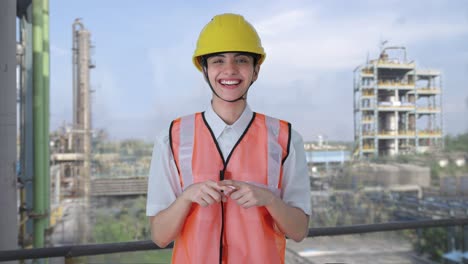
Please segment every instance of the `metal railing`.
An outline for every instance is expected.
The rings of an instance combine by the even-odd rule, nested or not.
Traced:
[[[106,254],[126,252],[142,251],[162,249],[156,245],[151,240],[141,241],[116,243],[77,245],[65,246],[46,248],[10,250],[0,251],[0,262],[4,261],[61,257],[70,258],[86,256]],[[403,221],[372,224],[354,225],[350,226],[332,227],[310,228],[307,237],[331,236],[368,233],[377,232],[395,231],[409,229],[414,229],[438,227],[459,226],[464,226],[468,225],[468,218],[459,218],[455,219],[424,220],[412,221]],[[173,248],[172,243],[166,248]]]

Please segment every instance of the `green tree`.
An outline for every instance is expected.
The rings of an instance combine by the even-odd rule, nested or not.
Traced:
[[[442,260],[442,255],[447,252],[447,248],[448,234],[447,230],[443,228],[428,228],[421,230],[418,243],[417,236],[414,237],[413,245],[419,253],[424,254],[429,256],[431,260],[439,262]]]
[[[454,136],[448,135],[445,138],[445,151],[450,152],[463,152],[468,153],[468,133],[465,133]]]
[[[110,243],[149,240],[151,236],[148,222],[148,218],[145,213],[146,197],[139,197],[139,198],[121,202],[119,207],[105,208],[101,208],[97,209],[96,218],[93,233],[94,243]],[[89,258],[83,263],[170,263],[172,250],[160,250],[124,253],[103,255]]]

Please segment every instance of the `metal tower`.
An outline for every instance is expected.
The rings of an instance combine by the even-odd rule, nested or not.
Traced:
[[[90,53],[91,44],[90,39],[91,33],[85,29],[79,18],[73,24],[73,125],[73,148],[75,153],[84,153],[82,166],[76,166],[76,173],[79,177],[78,186],[78,192],[85,197],[89,197],[90,166],[91,156],[91,107],[90,84],[90,68],[94,68],[94,64],[91,62]]]

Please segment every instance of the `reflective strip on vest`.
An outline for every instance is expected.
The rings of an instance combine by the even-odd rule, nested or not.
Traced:
[[[265,116],[265,122],[268,128],[268,186],[261,186],[267,188],[277,196],[280,196],[280,171],[282,160],[282,148],[278,143],[277,145],[280,128],[280,121],[274,117]],[[195,122],[195,115],[189,115],[181,118],[180,129],[180,144],[179,148],[180,172],[182,176],[183,184],[182,188],[185,189],[193,183],[192,166]]]
[[[181,172],[183,182],[182,185],[183,191],[193,183],[192,166],[192,160],[194,139],[195,119],[195,115],[189,115],[181,118],[180,129],[180,143],[179,148],[180,174]]]
[[[280,127],[280,120],[267,116],[265,116],[265,122],[268,128],[268,187],[276,196],[280,196],[279,182],[280,178],[280,171],[282,160],[282,148],[278,143],[277,145]]]

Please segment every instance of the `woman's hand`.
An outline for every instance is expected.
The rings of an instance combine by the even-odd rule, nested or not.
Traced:
[[[255,206],[266,206],[270,205],[273,201],[275,197],[273,193],[269,190],[255,185],[240,181],[230,180],[225,180],[218,183],[219,186],[226,188],[224,192],[226,196],[227,196],[236,201],[238,205],[244,208],[249,208]]]
[[[191,185],[182,193],[182,197],[186,200],[191,202],[196,203],[203,207],[206,207],[212,204],[221,202],[225,200],[224,190],[229,188],[225,186],[220,186],[217,182],[210,180],[205,181],[197,183]]]

